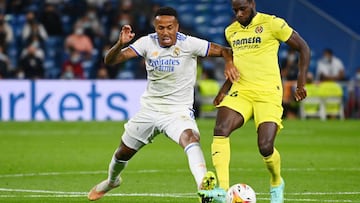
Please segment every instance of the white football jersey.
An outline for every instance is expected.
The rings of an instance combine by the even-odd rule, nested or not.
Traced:
[[[146,90],[141,99],[141,104],[145,107],[155,110],[163,111],[172,110],[179,108],[192,108],[194,99],[194,86],[196,82],[197,68],[197,56],[207,56],[210,45],[209,41],[186,35],[182,33],[177,33],[177,39],[176,44],[170,47],[161,47],[158,41],[158,37],[156,33],[153,33],[140,38],[132,44],[130,46],[138,55],[144,57],[147,71],[147,76],[148,82]]]

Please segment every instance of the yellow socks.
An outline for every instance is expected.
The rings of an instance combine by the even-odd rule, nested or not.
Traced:
[[[263,159],[265,164],[269,171],[271,175],[270,182],[271,186],[277,186],[281,184],[281,177],[280,172],[281,164],[281,160],[279,152],[274,148],[273,154],[267,157],[264,157]]]
[[[230,154],[230,144],[229,139],[228,137],[218,136],[214,136],[212,146],[211,144],[212,157],[212,161],[216,171],[218,179],[219,184],[219,188],[220,187],[226,190],[229,188],[229,174]]]

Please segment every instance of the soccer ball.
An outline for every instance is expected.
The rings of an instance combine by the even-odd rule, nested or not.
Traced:
[[[227,192],[226,199],[226,203],[256,203],[256,196],[255,191],[248,185],[243,183],[239,183],[230,187]]]

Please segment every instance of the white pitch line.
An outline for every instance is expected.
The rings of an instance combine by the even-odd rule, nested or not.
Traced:
[[[48,195],[0,195],[0,197],[20,197],[18,196],[25,197],[83,197],[87,195],[89,193],[85,192],[71,192],[59,191],[39,190],[20,189],[0,188],[0,191],[9,192],[14,192],[35,193],[43,193]],[[111,194],[107,194],[107,196],[132,196],[134,197],[139,196],[144,197],[148,196],[157,197],[195,197],[194,193],[120,193],[109,193]]]
[[[356,195],[360,194],[360,192],[355,191],[353,192],[312,192],[296,193],[285,193],[289,195],[295,195],[293,196],[300,195]]]
[[[0,195],[0,198],[16,198],[20,197],[25,198],[59,198],[59,197],[63,198],[86,197],[87,192],[70,192],[58,191],[36,190],[14,189],[0,188],[0,191],[18,192],[39,193],[50,193],[52,194],[40,195],[39,194],[33,195]],[[107,196],[119,197],[150,197],[148,196],[155,197],[179,198],[187,198],[191,199],[197,197],[192,193],[133,193],[117,194],[109,193],[111,194],[107,194]],[[340,202],[344,203],[349,202],[354,202],[351,200],[330,200],[308,199],[293,199],[285,198],[286,201],[294,202],[319,202],[317,201],[326,202],[335,202],[333,203]],[[261,200],[269,200],[269,198],[261,198],[259,197],[256,199]]]
[[[105,174],[108,172],[104,170],[102,171],[83,171],[61,172],[43,172],[35,173],[13,174],[4,174],[0,175],[0,178],[24,177],[43,176],[48,176],[69,175],[79,175],[100,174]],[[301,168],[303,169],[295,168],[285,168],[281,171],[296,172],[302,171],[303,172],[324,171],[328,171],[332,172],[337,171],[360,171],[360,168]],[[158,173],[167,172],[169,171],[155,169],[152,169],[148,170],[140,170],[126,171],[126,173]],[[235,168],[231,168],[230,170],[237,171],[262,171],[266,169],[239,168],[233,169]],[[175,170],[171,171],[176,173],[183,172],[188,172],[188,170],[186,169],[177,169],[179,170]]]
[[[338,202],[342,203],[353,202],[352,200],[324,200],[320,199],[322,200],[316,199],[292,199],[286,198],[284,199],[288,202],[318,202],[316,203],[321,202],[331,202],[336,203]]]
[[[15,174],[6,174],[0,175],[0,178],[17,177],[25,177],[42,176],[51,176],[68,175],[81,175],[98,174],[102,174],[107,172],[105,171],[80,171],[76,172],[74,171],[72,172],[45,172],[33,173]]]

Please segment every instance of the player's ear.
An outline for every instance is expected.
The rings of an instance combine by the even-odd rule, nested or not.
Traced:
[[[159,21],[155,18],[157,17],[154,17],[152,23],[154,29],[156,29],[156,27],[158,23],[157,21]]]
[[[177,32],[179,31],[180,27],[179,23],[177,22],[179,21],[176,21],[175,28]]]

